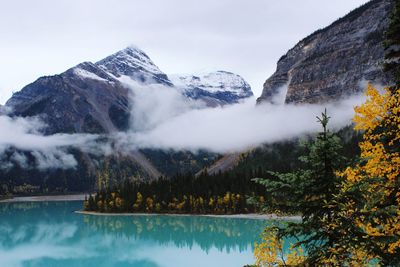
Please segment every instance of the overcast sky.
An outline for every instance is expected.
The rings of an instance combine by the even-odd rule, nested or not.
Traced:
[[[238,73],[250,83],[256,96],[260,95],[264,81],[275,71],[277,59],[301,39],[316,30],[327,25],[367,1],[363,0],[216,0],[145,0],[56,0],[0,0],[0,104],[4,104],[11,94],[41,76],[59,73],[83,61],[96,61],[131,44],[135,45],[144,50],[165,73],[189,73],[212,70],[225,70]]]

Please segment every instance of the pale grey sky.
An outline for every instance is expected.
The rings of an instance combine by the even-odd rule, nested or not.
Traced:
[[[0,0],[0,104],[4,104],[11,94],[41,76],[59,73],[83,61],[96,61],[129,45],[133,44],[144,50],[165,73],[190,73],[209,70],[226,70],[240,74],[250,83],[256,96],[260,95],[264,81],[275,71],[277,59],[301,39],[314,31],[327,25],[367,1],[363,0],[207,0],[145,0],[56,0]]]

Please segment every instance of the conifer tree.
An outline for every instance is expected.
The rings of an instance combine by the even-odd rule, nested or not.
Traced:
[[[294,247],[300,248],[305,247],[308,255],[307,262],[310,266],[315,266],[324,255],[324,247],[335,242],[336,236],[324,231],[320,227],[323,221],[328,221],[332,220],[332,215],[335,211],[328,205],[338,190],[341,179],[336,173],[337,170],[343,167],[344,158],[340,153],[341,148],[340,139],[334,134],[329,131],[327,127],[330,118],[325,110],[317,120],[321,124],[322,130],[313,141],[306,143],[307,154],[299,159],[304,163],[304,168],[288,173],[279,173],[271,172],[275,179],[256,178],[254,181],[265,186],[267,193],[272,196],[273,202],[266,205],[292,212],[301,212],[302,216],[302,223],[288,223],[287,227],[283,228],[275,228],[268,229],[265,233],[276,232],[277,236],[269,234],[266,235],[274,239],[273,244],[278,239],[291,236],[302,237],[301,241],[297,242]],[[260,251],[260,245],[256,250],[256,254],[263,255]],[[270,239],[265,242],[272,242]],[[270,249],[274,249],[272,245]],[[276,248],[273,252],[277,252]],[[263,249],[268,248],[264,246]]]

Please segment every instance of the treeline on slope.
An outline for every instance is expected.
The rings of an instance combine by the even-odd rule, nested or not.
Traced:
[[[8,148],[0,158],[0,196],[17,195],[52,194],[71,192],[83,192],[92,189],[96,179],[95,172],[92,171],[88,163],[86,156],[78,150],[72,149],[68,151],[80,164],[75,168],[68,168],[68,169],[51,166],[51,158],[46,164],[50,167],[40,165],[34,155],[27,151],[20,151],[13,148]]]
[[[151,159],[152,164],[162,173],[166,176],[171,177],[178,173],[187,173],[189,172],[196,173],[200,171],[206,166],[210,164],[216,160],[220,156],[217,154],[201,150],[196,153],[193,153],[189,151],[176,151],[172,150],[150,149],[141,149],[140,151],[149,159]]]
[[[71,149],[66,152],[73,155],[78,164],[74,167],[53,166],[51,156],[46,163],[47,166],[42,166],[31,152],[27,151],[19,151],[13,148],[9,148],[0,159],[0,196],[17,195],[66,194],[93,191],[95,188],[98,172],[102,170],[103,166],[108,166],[109,170],[113,177],[117,177],[122,180],[134,177],[145,179],[146,174],[136,162],[128,157],[119,155],[104,157],[88,155],[76,149]],[[110,180],[111,183],[116,183],[120,181]],[[25,161],[18,160],[18,157],[22,157]]]
[[[265,145],[254,150],[244,155],[239,163],[231,172],[247,172],[257,170],[257,173],[268,175],[268,171],[279,172],[288,172],[303,166],[303,163],[298,158],[306,153],[307,147],[307,143],[313,139],[313,136],[306,136],[302,138],[297,138],[292,140],[279,142]],[[349,159],[354,158],[354,156],[358,154],[360,150],[357,143],[362,139],[362,134],[353,130],[353,125],[347,125],[334,133],[342,140],[343,145],[340,149],[340,154]],[[263,176],[254,176],[257,177],[265,177]]]
[[[85,211],[108,212],[127,212],[176,213],[207,214],[227,214],[259,212],[262,205],[264,212],[286,213],[292,211],[284,208],[276,209],[274,205],[267,204],[283,200],[267,194],[262,186],[253,182],[252,179],[256,177],[265,177],[272,180],[277,179],[269,172],[289,172],[305,164],[298,159],[307,149],[306,144],[312,137],[306,137],[300,139],[277,143],[269,144],[243,155],[238,165],[231,171],[209,175],[206,170],[198,176],[189,173],[176,175],[171,178],[162,177],[153,181],[143,181],[139,179],[120,179],[115,173],[104,166],[97,177],[98,192],[85,201],[84,206]],[[361,136],[353,131],[351,126],[341,129],[338,133],[344,143],[340,153],[348,157],[355,155],[360,152],[357,144]],[[253,199],[258,201],[247,201],[247,199]],[[115,182],[123,180],[122,184]],[[264,208],[269,206],[274,208]]]
[[[43,155],[43,159],[39,160],[29,151],[20,151],[10,147],[4,154],[0,156],[0,196],[19,195],[64,194],[70,193],[89,192],[95,190],[97,176],[98,172],[103,170],[106,165],[113,179],[110,179],[110,185],[117,183],[126,179],[132,179],[133,177],[144,180],[149,178],[145,170],[134,160],[128,156],[119,155],[103,156],[88,155],[76,149],[70,149],[66,152],[74,156],[77,163],[76,167],[71,167],[67,168],[58,164],[52,163],[53,160],[51,156]],[[186,151],[177,152],[147,149],[141,151],[155,166],[162,173],[169,177],[179,172],[198,172],[205,166],[210,164],[217,159],[218,155],[201,151],[196,154]],[[44,164],[39,162],[44,161]]]
[[[37,168],[37,161],[29,152],[17,151],[10,148],[3,156],[0,168],[0,196],[17,195],[62,194],[68,193],[93,191],[97,187],[99,176],[107,173],[109,177],[108,186],[112,187],[124,180],[146,180],[146,175],[135,162],[126,157],[116,157],[112,156],[101,158],[90,157],[76,150],[67,151],[74,156],[78,163],[76,167],[67,169],[59,168]],[[297,158],[303,149],[297,140],[266,145],[243,155],[241,162],[234,170],[228,172],[228,176],[239,175],[244,176],[249,182],[252,177],[257,177],[270,169],[277,171],[288,171],[298,166]],[[167,172],[167,177],[184,176],[191,176],[191,174],[181,175],[176,175],[177,171],[185,172],[191,170],[194,174],[202,165],[209,164],[218,159],[216,155],[203,152],[197,155],[183,152],[170,157],[168,152],[163,153],[158,152],[146,151],[146,156],[151,156],[157,167],[164,165],[163,170],[172,169]],[[345,129],[340,131],[344,135],[348,135],[348,142],[350,148],[357,147],[352,130]],[[26,162],[21,165],[14,157],[14,152],[26,157]],[[158,157],[153,155],[158,153]]]

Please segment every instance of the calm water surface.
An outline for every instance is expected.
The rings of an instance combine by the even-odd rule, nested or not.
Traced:
[[[0,203],[0,267],[72,267],[77,266],[92,267],[125,267],[129,266],[140,267],[210,267],[241,266],[254,262],[252,252],[254,243],[267,223],[261,220],[220,218],[215,218],[192,216],[98,216],[77,214],[72,211],[81,210],[82,201],[72,201],[70,202],[42,202]]]

